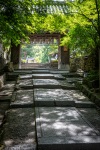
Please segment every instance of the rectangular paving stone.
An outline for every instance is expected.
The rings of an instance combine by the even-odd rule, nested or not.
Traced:
[[[15,99],[13,100],[12,101],[10,105],[12,107],[25,107],[34,106],[33,95],[33,90],[19,90],[17,91],[16,92]]]
[[[92,102],[88,101],[75,101],[75,107],[80,108],[94,108],[95,106],[96,105]]]
[[[97,149],[96,148],[100,143],[100,137],[98,133],[92,126],[86,119],[82,117],[74,107],[54,107],[39,107],[34,109],[36,109],[36,122],[37,136],[38,146],[38,150],[45,150],[47,149],[52,150],[50,149],[57,150],[64,150],[69,149],[67,150],[72,150],[72,146],[76,145],[75,146],[75,150],[92,150],[90,149],[93,145],[93,150]],[[92,145],[92,146],[89,145],[93,144]],[[87,144],[87,148],[86,146]],[[98,148],[97,150],[99,150]]]
[[[24,150],[25,147],[28,150],[32,150],[33,147],[33,150],[36,145],[35,128],[35,122],[34,109],[30,108],[20,108],[18,109],[10,109],[7,114],[6,122],[3,127],[3,136],[2,143],[5,147],[5,149],[13,150],[11,149],[14,148],[16,150],[18,150],[18,145],[19,147],[19,149]]]
[[[60,106],[58,107],[65,106],[73,106],[81,108],[87,108],[96,106],[93,104],[95,103],[90,102],[88,97],[87,97],[81,92],[77,90],[71,90],[55,89],[34,89],[35,105],[36,106]]]
[[[65,80],[66,78],[60,74],[53,74],[55,79],[60,80]]]
[[[33,82],[34,88],[61,88],[60,84],[59,83],[59,82],[54,79],[33,79]]]
[[[73,90],[77,89],[74,83],[72,84],[67,82],[67,80],[58,80],[59,83],[63,89]]]
[[[55,74],[63,74],[61,75],[65,74],[64,75],[70,72],[66,70],[51,70],[50,73]]]
[[[13,92],[14,91],[10,90],[7,89],[5,90],[0,91],[0,96],[11,96]]]
[[[84,79],[80,77],[77,78],[73,77],[69,78],[67,77],[66,79],[68,83],[74,83],[78,81],[82,81]]]
[[[33,86],[32,79],[27,79],[25,80],[19,80],[18,86],[21,88],[22,88],[29,89],[27,88],[31,89],[33,88]]]
[[[24,75],[19,75],[19,79],[22,80],[20,79],[24,80],[25,78],[25,80],[28,79],[32,79],[32,74],[26,74]]]
[[[46,106],[50,107],[51,106],[75,106],[75,103],[72,97],[67,94],[65,94],[65,91],[61,89],[34,89],[35,106]]]
[[[20,75],[21,74],[31,74],[32,72],[32,70],[30,70],[26,69],[28,70],[24,69],[26,70],[20,69],[18,70],[14,70],[13,74],[14,73],[16,73]]]
[[[18,145],[7,147],[5,147],[4,150],[36,150],[36,145],[32,144],[16,144]]]
[[[54,79],[54,76],[51,74],[32,74],[33,79]]]
[[[39,138],[38,141],[39,145],[38,143],[38,150],[99,150],[100,148],[100,136],[75,136],[71,137],[61,137],[57,138],[59,137],[55,138],[49,137],[49,139],[47,138]]]
[[[35,74],[46,74],[50,73],[50,71],[46,69],[42,70],[44,69],[39,70],[41,69],[37,70],[32,70],[32,73]]]
[[[14,89],[11,88],[10,90],[7,86],[7,88],[2,88],[0,91],[0,102],[9,102],[11,100]]]
[[[16,83],[15,81],[6,81],[6,82],[0,91],[8,90],[13,91]]]
[[[50,98],[41,97],[35,96],[35,107],[54,107],[55,106],[54,99]]]

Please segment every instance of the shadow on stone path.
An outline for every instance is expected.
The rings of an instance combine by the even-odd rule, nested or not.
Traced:
[[[13,79],[17,78],[16,82],[14,81],[7,81],[5,85],[0,92],[0,150],[68,150],[99,150],[100,146],[100,114],[97,108],[93,102],[89,101],[88,97],[87,97],[81,92],[76,88],[75,83],[77,80],[81,81],[83,78],[70,76],[70,75],[66,78],[60,74],[67,74],[68,72],[60,70],[41,70],[32,70],[28,71],[22,70],[18,70],[13,73],[10,73],[9,80],[13,77]]]

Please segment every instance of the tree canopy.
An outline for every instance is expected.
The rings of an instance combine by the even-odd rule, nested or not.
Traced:
[[[23,37],[24,38],[28,37],[29,33],[33,31],[33,24],[32,17],[33,19],[32,9],[33,1],[27,0],[9,0],[11,1],[5,0],[0,0],[0,40],[1,38],[2,42],[5,42],[6,39],[8,43],[11,40],[16,44],[20,43],[20,41]]]
[[[30,34],[32,33],[43,32],[58,32],[64,35],[64,37],[61,42],[62,45],[66,45],[70,47],[70,49],[80,51],[80,53],[89,52],[96,47],[100,47],[99,42],[100,44],[100,5],[99,0],[65,0],[64,4],[61,10],[63,9],[63,12],[59,11],[59,9],[55,11],[50,14],[49,15],[48,10],[49,4],[51,8],[51,5],[52,1],[45,0],[9,0],[11,1],[5,0],[0,0],[0,38],[3,43],[9,43],[12,41],[11,40],[16,44],[20,43],[22,39],[28,39]],[[64,7],[66,1],[66,12],[64,13],[65,10]],[[58,4],[59,6],[62,3]],[[55,0],[56,4],[57,6],[57,4]],[[54,5],[52,8],[53,9]]]
[[[100,48],[99,42],[100,44],[100,5],[99,0],[75,0],[71,2],[67,2],[69,9],[68,15],[67,18],[67,25],[68,33],[62,41],[63,45],[64,43],[68,45],[69,45],[70,48],[74,50],[74,49],[79,50],[82,52],[82,50],[87,53],[91,52],[91,50],[97,48],[97,44]]]

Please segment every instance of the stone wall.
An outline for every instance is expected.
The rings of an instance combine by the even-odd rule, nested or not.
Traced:
[[[95,69],[95,57],[94,59],[93,55],[89,55],[89,56],[82,57],[72,58],[70,60],[70,67],[73,66],[74,66],[74,69],[76,66],[77,69],[81,69],[86,72],[90,71],[94,69]]]

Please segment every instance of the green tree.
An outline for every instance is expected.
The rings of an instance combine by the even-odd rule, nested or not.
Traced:
[[[26,38],[24,39],[28,38],[30,31],[31,33],[33,29],[32,26],[32,22],[33,24],[32,19],[33,15],[32,14],[32,8],[31,10],[33,3],[33,1],[27,0],[9,0],[11,1],[5,0],[0,0],[0,21],[1,19],[0,24],[0,38],[2,41],[2,42],[6,39],[8,40],[6,41],[11,41],[11,39],[13,43],[18,44],[21,42],[21,39]]]
[[[96,69],[100,70],[100,65],[99,61],[100,55],[100,1],[98,0],[78,0],[70,1],[67,0],[66,2],[68,6],[67,20],[67,24],[66,28],[68,32],[64,38],[62,40],[62,44],[67,44],[70,48],[72,50],[76,50],[76,52],[82,53],[84,54],[95,53],[95,65]]]
[[[65,41],[70,45],[79,47],[80,46],[87,47],[87,45],[85,46],[84,45],[88,43],[89,45],[89,47],[94,47],[99,43],[100,35],[100,11],[100,5],[98,0],[75,0],[71,2],[67,2],[68,8],[69,6],[68,17],[67,26],[68,32],[67,37]]]

